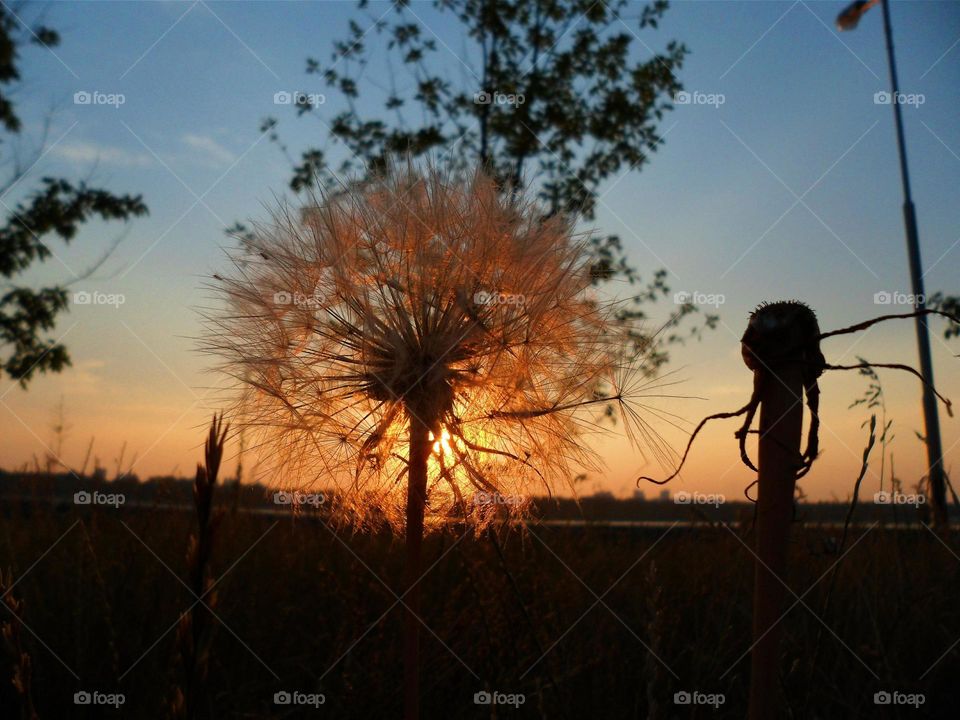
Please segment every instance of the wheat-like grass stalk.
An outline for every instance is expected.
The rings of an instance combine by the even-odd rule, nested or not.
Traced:
[[[24,610],[24,602],[12,593],[14,583],[12,571],[8,571],[5,577],[0,570],[0,597],[12,617],[0,623],[0,630],[8,656],[12,662],[13,671],[12,682],[20,701],[20,716],[22,720],[38,720],[32,696],[32,662],[29,654],[24,647],[20,631]]]
[[[175,686],[170,706],[170,716],[179,720],[189,720],[210,715],[206,707],[205,689],[208,673],[209,657],[213,620],[213,610],[217,604],[217,592],[212,590],[213,582],[209,568],[217,530],[221,517],[214,509],[214,497],[228,429],[221,416],[213,418],[205,444],[204,465],[198,464],[193,489],[198,525],[197,532],[190,537],[187,553],[188,585],[196,601],[180,618],[177,635],[177,645],[180,664],[181,682]]]

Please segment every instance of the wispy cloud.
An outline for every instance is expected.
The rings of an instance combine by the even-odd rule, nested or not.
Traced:
[[[107,363],[101,359],[89,359],[73,363],[72,367],[65,371],[61,379],[62,387],[61,392],[71,397],[94,397],[101,396],[104,391],[103,381]]]
[[[97,164],[130,167],[144,167],[155,163],[154,159],[144,153],[131,152],[118,147],[108,146],[90,142],[76,142],[59,145],[53,149],[52,154],[56,157],[83,165]]]
[[[207,158],[219,164],[226,165],[232,164],[236,159],[236,155],[209,136],[199,135],[189,133],[183,136],[184,143],[194,150],[205,154]]]

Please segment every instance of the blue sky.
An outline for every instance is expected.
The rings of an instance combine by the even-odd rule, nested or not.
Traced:
[[[126,229],[94,225],[29,277],[37,282],[79,275],[118,237],[121,243],[99,271],[73,288],[124,294],[122,307],[74,307],[57,325],[74,357],[74,368],[61,376],[39,377],[26,393],[3,382],[5,426],[0,465],[21,464],[46,453],[54,408],[62,395],[71,429],[64,451],[66,461],[79,464],[91,435],[102,464],[111,468],[124,440],[141,476],[189,469],[197,455],[198,428],[213,406],[203,392],[217,380],[201,372],[207,361],[193,350],[204,277],[223,267],[224,225],[264,215],[263,207],[287,191],[290,164],[258,130],[264,116],[277,115],[281,137],[294,154],[309,146],[328,146],[323,121],[341,110],[344,102],[304,69],[306,56],[324,59],[352,16],[364,27],[390,7],[373,1],[364,15],[350,2],[54,2],[46,6],[46,20],[63,34],[55,54],[35,47],[23,56],[24,81],[15,98],[26,125],[25,150],[39,142],[45,117],[51,119],[46,152],[6,203],[47,173],[92,178],[113,190],[142,193],[152,212]],[[607,182],[595,226],[621,235],[634,263],[645,273],[666,266],[673,289],[723,296],[721,329],[674,354],[685,394],[707,398],[662,406],[694,422],[703,414],[742,405],[751,379],[739,358],[739,339],[749,310],[760,300],[797,297],[811,302],[826,330],[879,314],[873,295],[879,291],[909,293],[891,107],[873,101],[888,85],[880,8],[870,11],[856,31],[838,35],[832,24],[843,2],[675,1],[658,30],[638,33],[649,49],[678,38],[692,50],[680,75],[687,91],[717,102],[678,105],[660,125],[666,140],[647,167]],[[928,290],[958,291],[960,152],[960,4],[953,2],[895,2],[891,4],[902,91],[923,100],[903,109]],[[828,377],[823,381],[824,459],[804,483],[812,497],[846,496],[859,466],[865,412],[846,408],[865,386],[858,377]],[[729,426],[708,431],[683,478],[687,488],[736,494],[750,479],[737,465]],[[899,475],[911,483],[922,473],[922,454],[912,429],[921,429],[916,382],[884,374],[897,433],[893,448]],[[829,342],[828,358],[916,362],[912,324],[904,323]],[[427,31],[437,35],[450,79],[470,84],[469,53],[452,18],[416,1],[412,8]],[[636,474],[658,470],[619,442],[608,445],[609,474],[588,486],[627,493]],[[955,357],[960,343],[933,342],[938,383],[949,395],[960,396]],[[272,103],[276,91],[324,92],[318,120],[296,118],[292,109]],[[122,93],[121,106],[73,104],[75,92]],[[948,464],[960,458],[956,421],[942,417]],[[679,448],[686,436],[662,424],[667,439]],[[636,42],[636,57],[649,57],[649,50]],[[672,308],[668,301],[658,311],[664,319]]]

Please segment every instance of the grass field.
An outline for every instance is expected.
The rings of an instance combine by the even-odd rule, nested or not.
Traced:
[[[423,716],[441,718],[742,718],[746,709],[753,559],[749,526],[705,526],[637,529],[591,527],[500,530],[499,537],[460,535],[455,528],[428,538],[424,553]],[[212,558],[216,603],[205,696],[211,718],[309,717],[388,718],[401,715],[400,592],[403,585],[402,542],[387,535],[338,534],[317,517],[268,517],[225,509]],[[190,511],[119,507],[74,508],[4,501],[0,534],[0,566],[12,569],[14,596],[24,601],[21,641],[32,662],[32,693],[39,718],[106,717],[163,718],[177,676],[177,618],[195,602],[185,584],[187,542],[196,522]],[[792,718],[955,717],[960,664],[959,559],[956,539],[938,537],[925,528],[897,530],[868,525],[851,529],[827,608],[839,530],[795,529],[789,581],[797,605],[785,616],[782,683]],[[116,709],[75,704],[74,694],[82,691],[123,694],[124,703]],[[3,717],[18,717],[18,700],[10,682],[14,660],[4,654]],[[875,704],[875,692],[923,693],[924,706]],[[301,693],[296,701],[323,705],[277,705],[276,692]],[[475,694],[502,693],[500,700],[515,704],[477,705]],[[683,692],[712,705],[675,703]]]

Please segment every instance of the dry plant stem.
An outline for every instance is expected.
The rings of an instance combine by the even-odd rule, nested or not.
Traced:
[[[38,720],[32,696],[32,664],[30,655],[23,646],[20,628],[24,611],[23,601],[14,596],[12,592],[14,581],[12,571],[8,571],[6,575],[0,570],[0,600],[6,607],[13,618],[0,624],[0,632],[13,665],[13,676],[10,681],[19,696],[20,716],[23,720]]]
[[[946,484],[949,491],[953,500],[955,507],[960,507],[960,498],[958,498],[957,494],[950,479],[949,474],[945,473]]]
[[[931,390],[934,394],[944,405],[949,417],[953,417],[952,404],[950,400],[939,393],[936,388],[926,382],[921,374],[914,368],[908,365],[897,363],[875,363],[870,362],[854,365],[836,365],[826,364],[825,370],[859,370],[863,368],[878,368],[895,369],[905,371],[915,376],[927,387]]]
[[[524,617],[527,623],[538,652],[538,657],[546,656],[547,652],[540,640],[538,629],[534,623],[516,578],[509,568],[495,529],[491,526],[487,530],[489,538],[495,550],[502,568],[509,582]],[[563,690],[557,682],[548,664],[545,668],[550,685],[559,692]]]
[[[778,677],[779,670],[778,653],[782,626],[778,622],[783,610],[785,588],[781,579],[786,575],[788,541],[793,509],[793,500],[801,453],[800,449],[803,406],[795,400],[803,391],[803,365],[798,362],[781,365],[775,370],[778,381],[762,383],[760,403],[760,427],[757,517],[757,561],[755,575],[753,632],[754,644],[751,654],[751,671],[749,720],[766,720],[783,716]]]
[[[196,534],[191,536],[187,555],[190,591],[198,601],[181,617],[177,636],[182,672],[182,685],[175,689],[170,715],[178,720],[209,716],[204,703],[204,692],[207,677],[212,619],[212,609],[216,604],[216,594],[210,591],[212,584],[209,568],[219,517],[213,510],[214,496],[228,428],[223,423],[223,417],[214,416],[205,445],[205,465],[198,464],[194,485],[194,502],[197,513],[198,529]]]
[[[866,329],[878,323],[889,320],[898,319],[909,319],[925,315],[938,315],[946,318],[956,323],[960,323],[960,318],[954,315],[938,310],[928,308],[924,308],[913,312],[900,314],[892,314],[881,316],[844,328],[820,334],[819,339],[822,340],[830,337],[858,332]]]
[[[412,411],[409,415],[409,478],[407,490],[406,519],[406,566],[407,588],[404,634],[404,717],[408,720],[417,720],[419,716],[419,631],[420,593],[419,582],[421,563],[427,481],[428,460],[431,446],[428,426]]]
[[[821,612],[819,617],[826,617],[834,590],[850,525],[858,503],[860,489],[868,467],[868,459],[876,441],[876,416],[871,414],[868,440],[863,452],[861,468],[855,484],[853,493],[846,517],[840,541],[837,547],[836,554],[838,558],[833,568],[829,585]],[[811,673],[808,683],[808,688],[813,686],[813,674],[816,668],[819,657],[823,632],[822,624],[818,629],[811,664]],[[809,691],[804,702],[809,700]],[[806,716],[805,711],[802,716]]]

